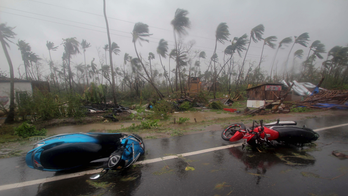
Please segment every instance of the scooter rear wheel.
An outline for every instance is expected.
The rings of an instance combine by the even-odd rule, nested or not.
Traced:
[[[229,141],[231,137],[232,138],[237,131],[244,130],[246,129],[244,124],[240,123],[234,123],[236,124],[232,124],[228,126],[224,131],[223,129],[221,136],[223,140],[228,141]]]

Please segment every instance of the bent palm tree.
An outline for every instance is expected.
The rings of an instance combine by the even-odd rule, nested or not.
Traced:
[[[181,56],[180,53],[177,41],[176,33],[178,34],[179,38],[184,35],[187,35],[187,30],[190,26],[190,21],[188,17],[186,16],[190,13],[187,10],[181,9],[178,8],[175,13],[174,19],[171,22],[172,27],[173,25],[173,31],[175,43],[176,58],[175,81],[176,87],[176,91],[178,91],[178,69],[180,64],[180,60],[179,57]]]
[[[217,47],[217,43],[219,42],[223,44],[224,44],[225,41],[227,41],[230,34],[228,28],[227,24],[225,23],[220,23],[217,28],[216,30],[215,39],[215,44],[214,51],[211,58],[208,68],[208,70],[211,65],[212,60],[214,55],[216,54]]]
[[[136,46],[136,43],[138,40],[140,45],[142,40],[143,41],[149,42],[150,41],[145,38],[148,37],[152,34],[149,34],[149,30],[148,25],[140,22],[139,22],[134,25],[134,26],[132,34],[133,39],[132,40],[135,50],[137,56],[143,69],[147,76],[146,80],[151,84],[161,99],[164,97],[161,92],[157,89],[152,80],[147,70],[140,57],[139,56]]]
[[[289,52],[285,65],[285,73],[287,70],[287,66],[290,54],[295,44],[299,44],[305,47],[307,47],[308,42],[309,40],[309,36],[307,32],[305,33],[304,33],[297,37],[298,36],[294,36],[295,39],[293,44]]]
[[[69,84],[70,90],[72,93],[72,73],[70,63],[72,56],[75,55],[80,52],[79,49],[79,43],[74,36],[73,38],[69,38],[63,39],[63,44],[66,55],[68,70]]]
[[[116,91],[115,86],[115,77],[114,77],[115,75],[113,66],[112,57],[112,52],[110,49],[109,51],[110,65],[112,72],[111,70],[112,84],[112,92],[114,104],[116,107],[117,103],[116,94],[115,89]],[[106,14],[106,5],[105,0],[103,0],[103,8],[104,16],[106,24],[107,29],[108,45],[109,46],[111,46],[111,40],[110,35],[108,22]]]
[[[266,46],[267,44],[270,48],[275,49],[276,44],[274,42],[278,41],[277,40],[277,37],[275,36],[270,36],[266,38],[265,37],[261,53],[261,55],[258,67],[260,69],[261,64],[262,60],[262,58],[265,44]]]
[[[272,78],[272,73],[275,60],[279,50],[284,44],[285,47],[285,45],[290,43],[292,42],[292,38],[291,37],[288,37],[284,38],[280,43],[279,41],[278,47],[276,51],[275,56],[274,56],[271,69],[270,78]]]
[[[89,85],[88,76],[88,67],[86,63],[86,57],[85,55],[86,49],[90,47],[91,45],[92,44],[88,43],[84,38],[81,43],[81,46],[83,50],[84,59],[85,69],[85,74],[87,85],[87,86]]]
[[[160,62],[162,67],[164,71],[164,77],[167,79],[170,86],[172,93],[173,91],[172,84],[171,84],[168,73],[165,68],[162,62],[162,57],[165,58],[166,58],[168,50],[168,42],[163,39],[162,38],[159,42],[157,49],[157,53],[159,56]]]
[[[148,58],[150,66],[150,73],[151,79],[153,79],[153,75],[152,64],[151,62],[154,58],[155,60],[155,55],[151,52],[150,51]]]
[[[51,73],[51,75],[55,76],[54,75],[56,74],[53,74],[54,68],[53,70],[54,64],[52,60],[51,54],[51,50],[54,51],[56,51],[58,47],[59,46],[54,46],[54,43],[52,42],[47,41],[46,44],[46,46],[49,52],[50,60],[49,64]],[[55,84],[54,76],[53,78],[52,76],[53,80],[54,84]]]
[[[250,49],[251,40],[253,40],[253,42],[257,43],[259,41],[263,39],[262,36],[264,31],[264,27],[263,24],[260,24],[258,25],[251,30],[250,34],[250,38],[249,42],[248,47],[246,50],[246,53],[244,57],[240,71],[238,78],[239,83],[241,82],[240,77],[242,75],[241,71],[242,73],[244,69],[244,65],[245,63],[246,57],[248,53],[249,47]]]
[[[7,47],[10,48],[8,42],[13,42],[9,39],[13,39],[14,38],[16,34],[12,31],[14,28],[15,27],[10,27],[5,24],[6,23],[1,23],[0,26],[0,41],[8,63],[9,64],[10,76],[10,102],[9,111],[7,116],[5,120],[5,123],[10,123],[14,122],[15,107],[14,100],[14,72],[12,62],[8,52]]]
[[[26,76],[26,80],[30,79],[29,78],[28,76],[29,72],[29,63],[28,59],[31,51],[31,47],[30,47],[29,43],[26,42],[22,40],[18,40],[17,47],[18,45],[18,50],[22,51],[21,52],[22,59],[24,63],[25,70]]]

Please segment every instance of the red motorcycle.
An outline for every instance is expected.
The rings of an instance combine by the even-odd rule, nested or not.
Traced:
[[[252,146],[255,146],[265,144],[273,145],[274,144],[273,140],[283,144],[293,144],[301,146],[306,143],[310,143],[317,140],[319,138],[319,134],[315,132],[311,129],[304,126],[302,127],[296,127],[297,122],[293,121],[280,121],[279,119],[275,122],[264,124],[262,119],[259,124],[257,121],[253,121],[253,125],[251,128],[247,128],[244,124],[240,123],[230,124],[222,133],[222,139],[227,141],[234,142],[242,139],[246,139],[247,143]]]

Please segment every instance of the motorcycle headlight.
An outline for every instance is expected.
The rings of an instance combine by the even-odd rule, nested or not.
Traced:
[[[109,168],[115,167],[120,160],[121,157],[119,155],[115,155],[113,156],[112,156],[109,158],[108,165]]]

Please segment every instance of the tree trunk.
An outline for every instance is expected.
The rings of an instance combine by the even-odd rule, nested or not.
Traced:
[[[246,49],[246,53],[243,60],[241,67],[240,72],[238,76],[237,82],[237,86],[239,84],[241,84],[240,79],[240,77],[242,73],[244,70],[244,66],[247,54],[250,47],[251,41],[251,35],[250,38],[247,50]]]
[[[5,55],[9,65],[10,73],[10,102],[9,111],[4,123],[12,123],[14,122],[15,112],[14,95],[14,72],[12,62],[7,49],[6,46],[5,42],[1,34],[0,35],[0,41],[2,45],[2,47],[4,51]]]
[[[272,79],[272,75],[274,63],[278,52],[280,47],[278,47],[276,51],[275,55],[273,59],[271,70],[270,75],[271,80]]]
[[[109,51],[110,65],[111,69],[112,83],[112,93],[113,97],[114,105],[117,106],[117,102],[115,88],[115,81],[114,74],[115,76],[114,72],[112,60],[112,52],[110,49]],[[106,13],[106,5],[105,0],[103,0],[104,6],[103,5],[104,9],[104,16],[106,24],[107,29],[107,33],[109,48],[111,47],[111,40],[109,31],[109,27],[107,18]]]
[[[284,72],[287,72],[287,66],[290,54],[296,42],[296,40],[295,40],[291,48],[287,57],[286,63],[285,64],[285,68]]]
[[[142,61],[139,56],[138,52],[137,51],[136,44],[137,43],[133,42],[136,54],[146,74],[149,79],[148,80],[148,81],[153,87],[159,96],[161,100],[164,97],[162,93],[158,90],[152,81],[150,76],[149,75],[149,74]],[[144,78],[146,79],[145,76]]]

